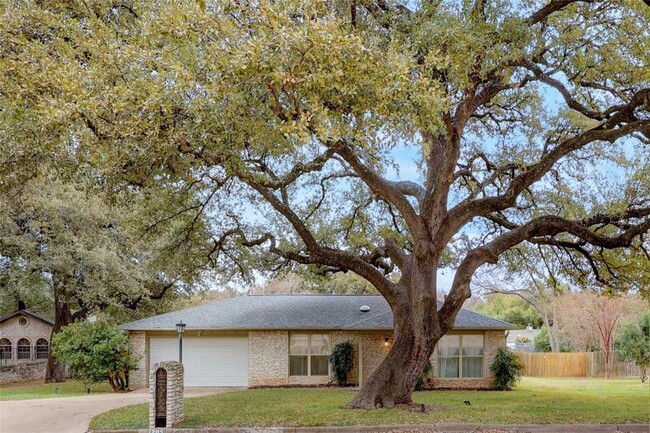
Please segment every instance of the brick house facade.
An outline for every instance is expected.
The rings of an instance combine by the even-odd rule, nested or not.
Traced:
[[[348,377],[350,383],[358,385],[363,383],[380,364],[390,349],[392,342],[392,315],[383,298],[375,296],[350,296],[269,295],[241,297],[193,308],[123,325],[129,332],[132,353],[139,358],[137,370],[130,373],[129,382],[131,389],[148,386],[149,366],[164,359],[178,359],[178,336],[172,324],[182,319],[189,326],[183,337],[183,360],[186,370],[186,386],[271,386],[322,385],[333,381],[331,367],[326,359],[335,345],[349,340],[354,349],[354,366]],[[498,347],[505,347],[506,332],[513,325],[463,310],[459,314],[454,329],[444,337],[443,349],[436,348],[431,358],[432,372],[424,386],[440,388],[488,388],[493,380],[489,368]],[[370,313],[359,312],[359,306],[371,303]],[[259,329],[265,324],[276,329]]]

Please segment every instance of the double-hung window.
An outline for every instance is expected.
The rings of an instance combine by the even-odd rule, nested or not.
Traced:
[[[290,334],[289,354],[290,362],[290,376],[327,376],[329,373],[329,365],[328,358],[330,354],[330,341],[329,334]]]
[[[438,378],[459,378],[463,379],[480,378],[484,376],[483,368],[484,360],[484,336],[481,334],[469,334],[465,335],[446,335],[441,338],[438,344]]]

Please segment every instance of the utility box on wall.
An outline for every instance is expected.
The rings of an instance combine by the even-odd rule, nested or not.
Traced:
[[[163,428],[170,428],[184,419],[184,406],[183,399],[184,377],[184,369],[182,364],[176,361],[163,361],[153,365],[149,374],[149,392],[150,396],[149,423],[150,428],[162,427]]]

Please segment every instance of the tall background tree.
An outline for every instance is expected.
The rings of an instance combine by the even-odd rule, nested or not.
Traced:
[[[182,257],[192,255],[184,248],[175,248],[172,255],[167,251],[174,237],[174,226],[167,226],[165,234],[145,234],[143,224],[147,207],[138,202],[142,198],[134,197],[128,205],[112,202],[100,191],[87,182],[63,181],[54,171],[42,170],[40,175],[15,188],[5,188],[0,193],[0,254],[4,263],[0,273],[0,292],[3,298],[20,300],[54,318],[52,336],[77,319],[110,311],[114,321],[121,316],[134,317],[138,313],[126,313],[140,310],[139,314],[164,310],[167,305],[161,300],[159,306],[151,301],[171,298],[174,291],[189,291],[198,275],[198,268]],[[49,354],[46,381],[64,381],[65,367]]]
[[[92,3],[56,1],[36,4],[11,3],[0,19],[0,86],[3,165],[18,164],[28,172],[38,158],[55,158],[69,147],[108,177],[111,191],[167,189],[166,197],[191,192],[200,203],[165,216],[207,216],[212,237],[205,257],[226,278],[289,266],[308,266],[322,273],[351,271],[370,282],[390,303],[394,317],[394,346],[350,404],[354,408],[390,407],[411,401],[411,393],[439,338],[450,329],[460,308],[471,295],[470,284],[476,271],[519,244],[540,244],[576,252],[589,264],[608,259],[608,251],[628,247],[637,261],[646,265],[649,256],[641,251],[643,235],[650,229],[650,177],[647,172],[650,131],[649,100],[650,11],[642,1],[429,1],[415,4],[373,0],[323,2],[319,0],[174,2],[125,1]],[[438,306],[436,272],[442,265],[452,265],[456,272],[447,298]],[[402,159],[413,159],[413,171],[399,164]]]

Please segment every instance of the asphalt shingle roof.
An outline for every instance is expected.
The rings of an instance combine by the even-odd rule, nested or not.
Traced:
[[[127,330],[176,330],[175,324],[182,320],[187,325],[187,329],[242,330],[319,329],[366,330],[393,330],[393,317],[388,303],[382,296],[372,295],[305,295],[248,295],[202,305],[159,315],[124,324],[120,328]],[[461,309],[455,320],[454,329],[495,329],[499,330],[516,329],[514,325],[467,310]],[[359,309],[365,305],[371,308],[368,312],[363,312]],[[438,308],[443,305],[439,301]]]

